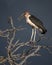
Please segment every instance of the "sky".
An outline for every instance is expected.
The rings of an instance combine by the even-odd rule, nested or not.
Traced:
[[[8,24],[8,17],[11,16],[13,17],[14,23],[14,24],[16,27],[21,26],[26,28],[28,29],[18,32],[17,31],[16,38],[16,39],[20,39],[21,43],[22,41],[26,42],[24,41],[29,41],[31,33],[31,27],[30,26],[26,24],[25,19],[21,19],[23,20],[19,22],[17,18],[23,13],[23,11],[27,10],[31,11],[29,12],[34,15],[40,19],[44,24],[47,30],[47,32],[45,36],[51,38],[52,38],[52,0],[0,0],[0,31],[2,29],[3,30],[7,29],[7,27],[8,29],[10,24]],[[47,65],[52,65],[51,59],[52,61],[52,56],[44,57],[46,56],[42,57],[38,58],[40,57],[34,57],[33,62],[31,65],[33,64],[34,65],[34,64],[37,65],[44,65],[42,64]],[[3,46],[4,48],[6,44],[3,44],[7,42],[5,40],[7,39],[3,39],[1,36],[0,38],[0,49],[1,47],[0,51],[4,51],[2,52],[5,56],[5,51],[1,49],[3,49]],[[40,44],[51,45],[52,45],[52,41],[48,40],[44,41],[43,39],[40,43]],[[2,55],[1,53],[0,55]]]

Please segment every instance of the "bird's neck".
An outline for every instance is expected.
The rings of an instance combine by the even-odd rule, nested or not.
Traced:
[[[26,16],[26,20],[27,19],[32,15],[28,14],[30,15]]]

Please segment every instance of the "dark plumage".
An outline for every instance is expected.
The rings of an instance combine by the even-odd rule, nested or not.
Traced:
[[[40,31],[41,28],[41,31],[42,29],[41,34],[45,34],[47,31],[44,26],[42,22],[37,18],[35,16],[31,15],[29,18],[32,22],[33,23],[37,26]]]

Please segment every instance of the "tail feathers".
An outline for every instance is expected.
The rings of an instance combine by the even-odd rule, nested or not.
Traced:
[[[39,29],[41,33],[41,34],[45,34],[47,31],[44,26],[43,28],[39,28]]]
[[[41,34],[44,34],[48,31],[45,29],[46,28],[42,29]]]

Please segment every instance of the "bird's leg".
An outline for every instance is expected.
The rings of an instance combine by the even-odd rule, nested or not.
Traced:
[[[36,38],[36,27],[34,30],[34,37],[33,42],[37,41],[35,40]]]
[[[34,29],[32,29],[32,32],[30,41],[32,41],[34,33]]]

